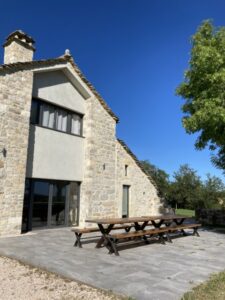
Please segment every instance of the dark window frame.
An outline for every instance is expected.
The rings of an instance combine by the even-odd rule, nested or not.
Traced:
[[[32,97],[32,102],[33,104],[33,102],[37,103],[37,107],[36,111],[37,115],[34,117],[35,121],[31,120],[33,119],[32,108],[32,104],[31,105],[31,111],[30,124],[44,128],[67,134],[73,135],[74,136],[83,137],[83,119],[84,115],[76,111],[73,111],[58,105],[56,105],[45,100],[40,98],[34,97]],[[44,105],[48,105],[54,109],[54,123],[53,128],[47,126],[43,126],[42,123],[43,119],[43,109]],[[61,110],[65,112],[67,115],[67,129],[68,130],[64,131],[57,129],[57,112]],[[80,118],[80,134],[76,134],[71,132],[72,124],[72,116],[77,114]]]

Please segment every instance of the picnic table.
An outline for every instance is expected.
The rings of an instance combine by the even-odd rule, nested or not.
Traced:
[[[160,215],[156,216],[144,216],[138,217],[118,218],[114,218],[92,219],[88,219],[84,221],[88,223],[93,223],[97,224],[102,235],[96,245],[96,248],[100,248],[104,242],[107,238],[114,226],[120,224],[126,224],[132,227],[134,227],[136,232],[140,231],[144,232],[146,226],[152,225],[155,229],[160,229],[163,224],[167,227],[172,226],[172,224],[174,224],[178,226],[182,225],[185,220],[191,218],[187,217],[178,215]],[[145,237],[144,233],[142,237]]]

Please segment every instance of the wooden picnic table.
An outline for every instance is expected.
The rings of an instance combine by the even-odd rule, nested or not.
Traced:
[[[98,225],[99,229],[102,234],[102,236],[99,240],[96,245],[96,248],[100,248],[104,242],[106,234],[107,236],[115,225],[122,224],[129,224],[134,227],[136,231],[144,230],[145,226],[151,225],[158,229],[164,224],[167,226],[171,226],[174,222],[176,225],[180,225],[187,219],[191,219],[188,217],[177,215],[159,215],[157,216],[145,216],[139,217],[117,218],[111,218],[93,219],[89,219],[85,220],[85,222],[90,223],[95,223]]]

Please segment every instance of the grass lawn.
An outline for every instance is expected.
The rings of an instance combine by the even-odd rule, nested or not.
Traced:
[[[176,214],[179,215],[183,215],[189,217],[195,217],[195,212],[194,210],[184,209],[176,209]]]
[[[212,275],[210,279],[204,283],[194,288],[193,289],[192,291],[185,293],[181,300],[216,300],[224,300],[225,298],[225,271],[215,275]]]

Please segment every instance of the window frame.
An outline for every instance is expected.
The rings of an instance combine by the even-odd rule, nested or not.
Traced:
[[[66,134],[69,134],[74,136],[83,137],[83,119],[84,115],[81,113],[66,108],[59,105],[56,105],[43,99],[35,97],[32,97],[31,109],[30,120],[30,124],[44,128],[51,130],[52,130]],[[43,109],[44,105],[46,105],[51,106],[54,110],[54,123],[53,128],[45,126],[42,125],[43,119]],[[65,112],[67,115],[67,127],[66,131],[64,131],[57,129],[57,115],[60,110]],[[71,132],[72,126],[72,118],[74,114],[79,116],[80,118],[80,134],[76,134]],[[37,104],[37,107],[36,111],[37,115],[33,118],[32,117],[32,104],[34,100]],[[32,120],[35,119],[35,123],[34,120]]]

